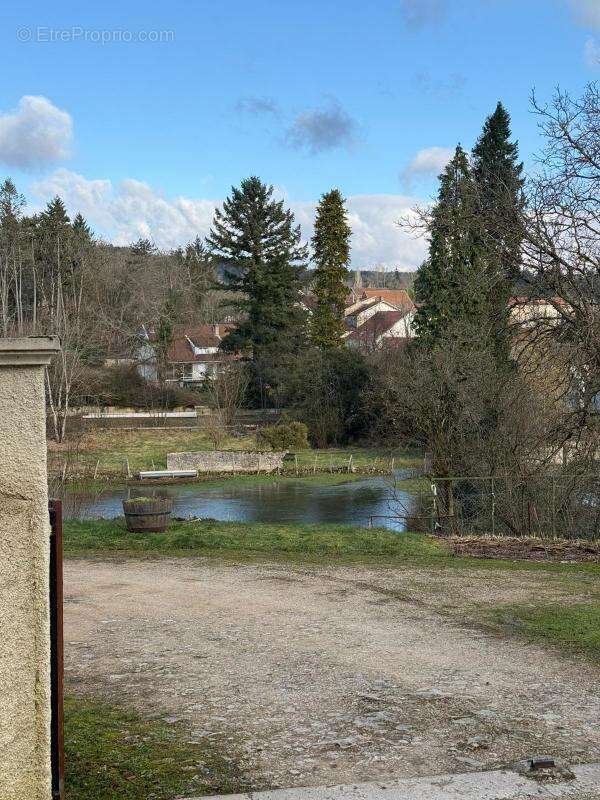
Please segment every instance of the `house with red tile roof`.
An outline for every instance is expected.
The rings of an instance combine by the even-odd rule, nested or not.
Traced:
[[[345,309],[346,332],[345,341],[349,347],[355,347],[368,351],[395,344],[400,340],[405,340],[414,337],[413,323],[416,307],[405,290],[365,289],[360,299]]]
[[[405,343],[414,336],[413,324],[414,318],[414,311],[390,310],[392,311],[379,311],[371,316],[360,326],[349,331],[345,338],[346,346],[368,352],[378,350],[383,347],[394,346]]]
[[[362,300],[370,300],[374,298],[378,298],[383,301],[387,302],[399,310],[405,309],[409,310],[414,309],[414,304],[406,290],[402,289],[390,289],[368,288],[363,290],[361,297]]]
[[[394,311],[398,311],[397,307],[388,302],[378,298],[371,298],[369,299],[363,299],[353,304],[345,309],[345,318],[346,324],[349,329],[354,329],[359,327],[365,323],[370,317],[379,312]]]
[[[173,336],[166,355],[167,369],[166,380],[184,385],[199,384],[207,379],[215,376],[224,366],[237,360],[240,356],[223,352],[219,347],[226,334],[236,326],[231,323],[214,323],[216,324],[188,325],[183,324],[173,326]],[[138,355],[140,373],[148,380],[156,380],[158,376],[155,333],[144,331],[142,346]]]

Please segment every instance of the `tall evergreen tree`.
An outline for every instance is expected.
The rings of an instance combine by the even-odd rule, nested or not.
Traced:
[[[25,197],[19,193],[14,183],[10,178],[6,178],[0,186],[0,220],[2,224],[14,224],[20,219],[25,202]]]
[[[157,362],[157,369],[159,380],[163,381],[167,378],[168,362],[168,355],[169,349],[173,341],[173,327],[176,314],[176,302],[173,293],[169,291],[161,308],[157,326],[155,340],[156,344]]]
[[[184,262],[188,268],[192,285],[192,290],[194,301],[197,307],[202,306],[208,292],[215,287],[217,280],[214,260],[201,239],[197,236],[194,241],[189,243],[186,247],[184,255]]]
[[[92,232],[90,227],[81,213],[79,211],[73,221],[73,230],[77,237],[81,239],[81,241],[91,241],[92,237]]]
[[[44,297],[45,310],[47,311],[50,328],[54,328],[63,305],[63,288],[70,283],[73,251],[73,229],[63,201],[59,196],[55,196],[47,205],[46,209],[38,217],[37,239],[38,257],[40,262],[41,290]]]
[[[430,246],[428,258],[418,271],[414,286],[416,299],[419,306],[415,321],[418,334],[421,339],[434,344],[445,334],[452,323],[462,320],[475,324],[482,319],[482,273],[481,250],[475,186],[467,155],[459,144],[453,157],[440,177],[438,199],[429,221]]]
[[[295,225],[292,212],[284,208],[283,201],[273,200],[273,187],[265,185],[256,176],[243,180],[239,188],[233,187],[231,195],[216,212],[207,243],[213,255],[225,264],[225,287],[236,294],[231,304],[241,312],[243,317],[237,329],[223,340],[223,349],[246,351],[252,358],[260,403],[265,404],[277,381],[276,364],[303,345],[305,338],[306,316],[299,303],[307,253],[300,241],[300,227]]]
[[[317,303],[311,322],[311,338],[315,344],[323,348],[336,348],[342,346],[342,335],[344,331],[344,311],[348,293],[347,280],[349,276],[348,264],[350,255],[349,241],[351,230],[348,224],[343,198],[338,189],[334,189],[323,195],[318,206],[312,242],[314,252],[313,260],[316,265],[314,276],[314,292],[317,299]]]
[[[518,143],[511,141],[510,116],[499,101],[494,112],[486,119],[482,133],[473,150],[473,175],[476,184],[481,231],[482,254],[487,280],[487,298],[489,314],[497,350],[506,354],[506,327],[508,316],[507,304],[520,273],[520,250],[522,237],[521,212],[524,204],[522,166],[518,158]]]

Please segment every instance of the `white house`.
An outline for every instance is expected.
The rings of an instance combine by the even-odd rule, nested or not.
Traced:
[[[347,346],[365,351],[372,351],[380,349],[385,346],[393,346],[406,341],[414,336],[414,309],[406,311],[397,310],[376,312],[363,324],[349,332],[345,339]]]
[[[369,318],[378,313],[398,310],[394,305],[380,298],[372,298],[368,299],[363,299],[353,304],[345,309],[345,319],[347,327],[351,329],[356,329],[363,325]]]

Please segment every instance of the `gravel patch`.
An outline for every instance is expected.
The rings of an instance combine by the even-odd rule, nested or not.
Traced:
[[[209,736],[242,747],[246,769],[258,788],[349,783],[494,769],[541,752],[575,763],[600,761],[600,671],[590,664],[517,639],[497,637],[462,623],[464,610],[479,603],[512,602],[564,595],[564,581],[549,574],[394,569],[382,570],[359,566],[320,569],[271,565],[233,565],[198,559],[117,560],[68,560],[65,565],[65,651],[67,684],[75,689],[96,694],[185,723],[193,738]]]

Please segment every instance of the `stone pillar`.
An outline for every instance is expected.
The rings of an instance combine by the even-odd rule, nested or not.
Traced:
[[[47,800],[51,797],[50,777],[49,532],[46,451],[44,369],[59,348],[58,338],[53,337],[0,339],[0,797],[12,800]]]

